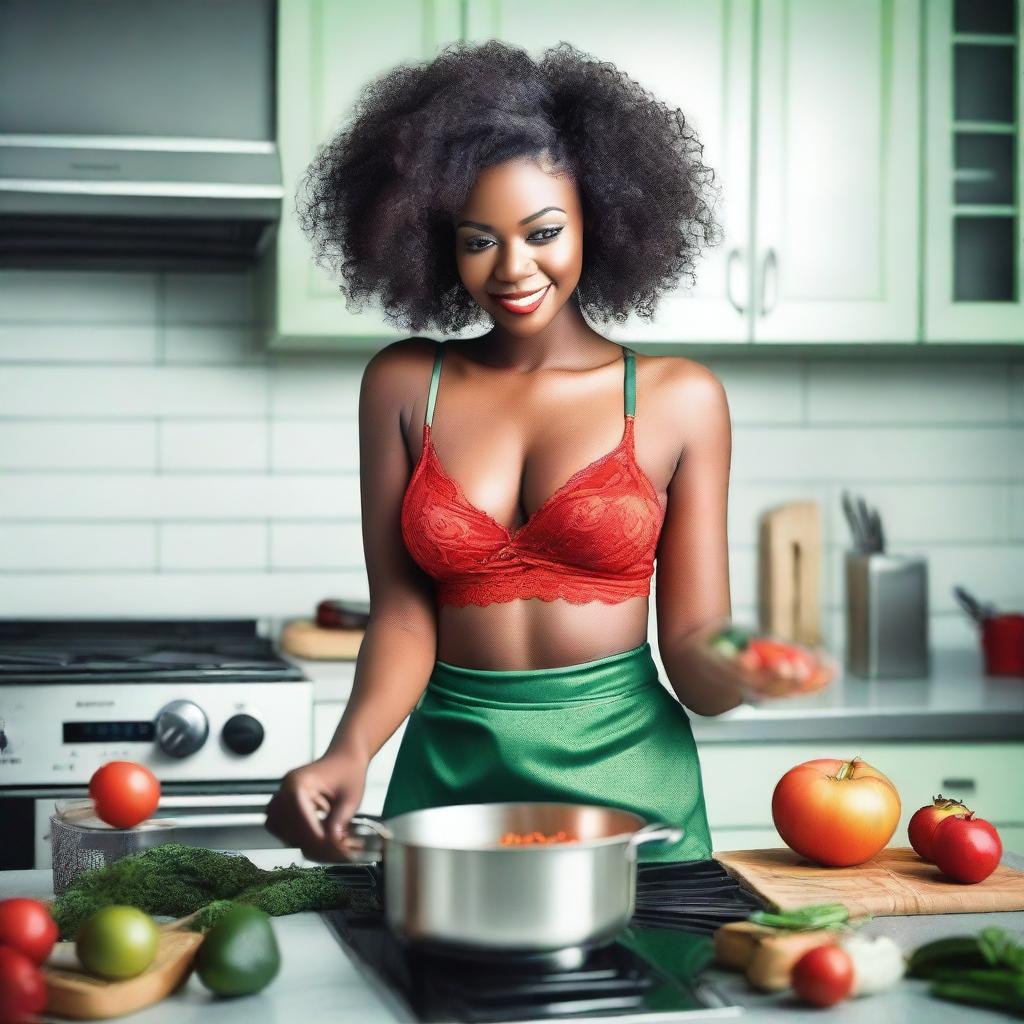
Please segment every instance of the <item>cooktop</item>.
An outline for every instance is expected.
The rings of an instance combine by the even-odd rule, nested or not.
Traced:
[[[335,865],[327,869],[357,894],[349,908],[324,913],[325,920],[354,960],[402,1006],[408,1020],[427,1022],[453,1021],[480,1024],[557,1020],[643,1022],[686,1018],[717,1019],[742,1013],[702,973],[712,956],[709,934],[722,922],[744,919],[761,905],[714,861],[638,864],[636,912],[628,925],[608,944],[542,953],[489,953],[471,955],[405,942],[394,935],[385,923],[382,901],[384,868],[380,865]]]

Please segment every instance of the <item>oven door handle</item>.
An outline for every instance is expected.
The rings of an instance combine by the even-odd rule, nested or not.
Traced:
[[[266,815],[262,813],[232,813],[215,814],[169,815],[165,820],[175,827],[185,829],[206,829],[232,827],[265,827]]]

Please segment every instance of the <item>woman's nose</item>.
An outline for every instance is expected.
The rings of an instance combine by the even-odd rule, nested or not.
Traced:
[[[497,265],[495,269],[495,274],[499,279],[513,283],[521,281],[527,276],[535,271],[536,267],[532,255],[523,244],[514,242],[504,246],[500,251]]]

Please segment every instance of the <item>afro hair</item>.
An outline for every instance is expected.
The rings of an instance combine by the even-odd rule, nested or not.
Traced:
[[[626,74],[563,41],[535,61],[526,51],[494,39],[481,44],[449,43],[430,61],[399,65],[364,86],[343,129],[319,149],[300,182],[295,201],[300,226],[313,245],[315,263],[344,279],[341,288],[350,309],[360,310],[364,299],[376,297],[388,318],[406,329],[456,333],[488,316],[461,284],[456,262],[454,224],[483,168],[517,158],[541,158],[575,177],[583,213],[583,269],[575,295],[580,309],[592,321],[623,323],[631,313],[650,319],[662,294],[676,286],[683,274],[695,281],[694,266],[702,248],[722,240],[714,212],[718,193],[713,170],[702,163],[703,146],[681,110],[668,107]]]

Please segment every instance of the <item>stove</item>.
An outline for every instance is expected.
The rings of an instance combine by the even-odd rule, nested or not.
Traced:
[[[45,839],[54,799],[86,796],[89,777],[104,762],[126,759],[147,765],[161,781],[163,795],[159,812],[192,821],[192,830],[180,840],[239,849],[281,845],[264,830],[262,811],[286,772],[313,759],[313,686],[299,668],[276,653],[271,641],[259,634],[257,620],[0,620],[0,810],[18,843],[0,845],[0,867],[49,867],[49,849]]]
[[[638,864],[636,912],[630,922],[610,943],[539,953],[466,952],[404,943],[387,928],[383,911],[383,869],[381,865],[335,865],[326,869],[357,894],[350,907],[322,915],[344,948],[397,1005],[405,1019],[424,1022],[456,1021],[477,1024],[559,1020],[641,1022],[734,1017],[742,1013],[701,974],[711,957],[709,934],[723,922],[744,919],[762,904],[744,890],[714,861]]]

